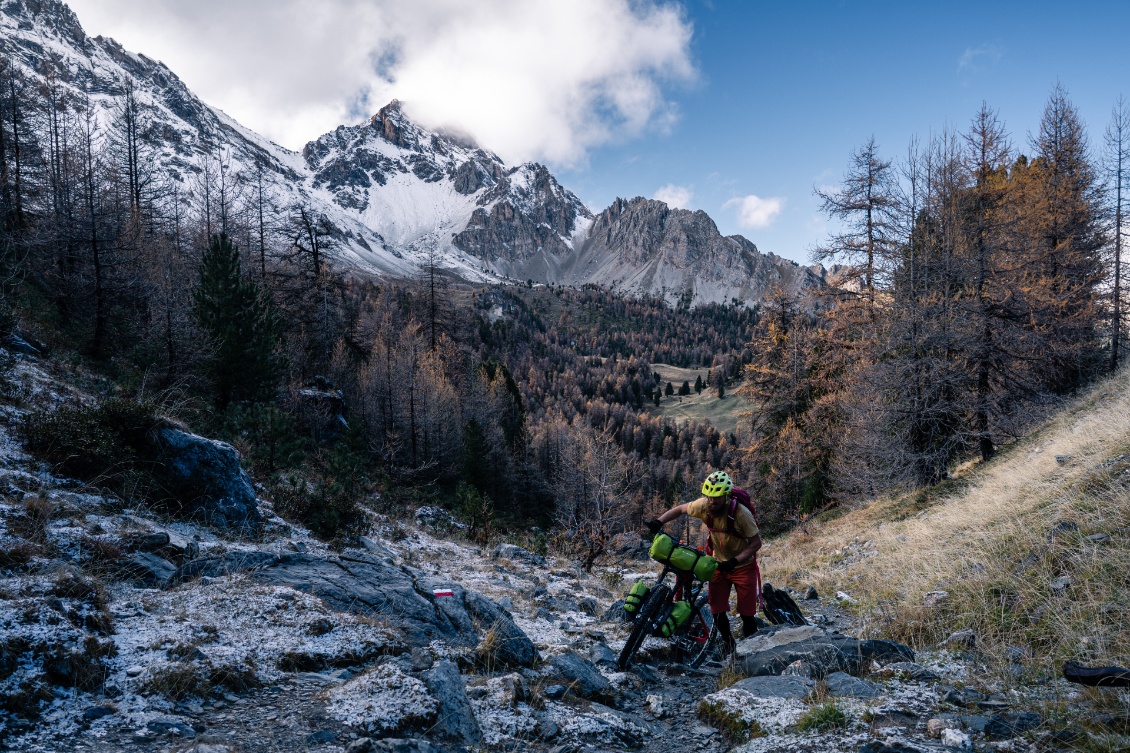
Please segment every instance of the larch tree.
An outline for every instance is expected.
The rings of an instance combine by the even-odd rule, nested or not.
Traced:
[[[1108,178],[1108,197],[1111,222],[1109,237],[1111,290],[1110,295],[1111,322],[1110,369],[1115,371],[1120,365],[1120,352],[1123,335],[1123,299],[1122,266],[1125,246],[1127,215],[1127,204],[1130,200],[1130,108],[1121,96],[1113,109],[1111,120],[1105,132],[1105,159]]]

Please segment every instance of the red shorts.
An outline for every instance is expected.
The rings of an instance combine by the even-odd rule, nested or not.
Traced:
[[[731,585],[736,589],[738,613],[743,616],[755,616],[760,606],[759,583],[759,568],[755,562],[739,568],[728,574],[717,570],[709,584],[708,599],[711,612],[715,615],[729,612],[729,600]]]

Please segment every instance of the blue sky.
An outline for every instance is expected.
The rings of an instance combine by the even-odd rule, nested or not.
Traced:
[[[1018,148],[1025,149],[1052,86],[1064,84],[1098,145],[1118,95],[1130,96],[1130,1],[1078,2],[747,2],[716,0],[133,0],[69,0],[88,33],[113,36],[127,47],[164,61],[203,99],[293,150],[343,122],[361,122],[392,98],[403,100],[410,115],[433,127],[455,126],[513,163],[530,159],[544,162],[597,213],[617,197],[668,195],[711,214],[725,234],[742,233],[764,250],[807,263],[810,250],[827,232],[812,187],[836,185],[853,149],[873,135],[887,157],[902,157],[913,134],[924,140],[948,124],[963,130],[984,100],[997,109]]]
[[[690,53],[698,71],[697,81],[668,89],[679,115],[667,133],[653,132],[633,140],[593,149],[584,168],[560,171],[560,177],[592,207],[604,207],[616,196],[653,195],[660,186],[674,184],[692,189],[690,207],[708,211],[725,234],[742,233],[761,248],[798,261],[808,261],[808,251],[826,232],[812,186],[837,183],[852,150],[873,134],[886,156],[902,157],[913,133],[924,139],[948,124],[963,130],[984,100],[997,110],[1020,150],[1027,147],[1029,133],[1036,129],[1048,93],[1058,80],[1067,88],[1098,146],[1118,94],[1130,95],[1130,2],[1080,3],[1021,2],[945,3],[891,2],[692,2],[684,6],[694,30]],[[726,201],[749,194],[783,199],[783,208],[767,228],[740,227],[736,207],[725,208]]]

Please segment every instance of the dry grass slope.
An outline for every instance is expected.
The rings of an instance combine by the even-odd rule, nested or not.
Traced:
[[[859,600],[855,607],[870,635],[885,634],[921,647],[936,644],[958,629],[973,628],[984,651],[1002,672],[1006,665],[1025,664],[1035,673],[1056,673],[1063,660],[1073,659],[1092,664],[1130,665],[1130,370],[1124,370],[1081,396],[1035,433],[988,464],[972,466],[938,489],[882,499],[768,543],[763,564],[766,579],[775,582],[813,582],[824,595],[843,590]],[[925,598],[932,591],[948,592],[943,598]]]

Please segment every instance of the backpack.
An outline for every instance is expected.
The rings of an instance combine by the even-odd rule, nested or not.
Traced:
[[[758,522],[755,508],[748,492],[742,489],[734,488],[731,493],[728,511],[726,528],[722,529],[707,528],[714,533],[737,534],[735,521],[738,505],[745,507],[753,517],[756,524]],[[712,554],[713,546],[712,539],[708,538],[706,548],[706,554]]]
[[[731,492],[730,502],[727,514],[727,521],[725,529],[716,529],[706,526],[711,533],[725,533],[733,535],[737,533],[735,521],[738,505],[745,507],[754,518],[755,523],[758,522],[755,508],[748,492],[742,489],[734,488]],[[752,560],[757,586],[758,602],[760,606],[765,607],[765,601],[761,586],[760,572],[756,554]],[[704,550],[709,555],[713,555],[714,550],[712,537],[708,536]]]

